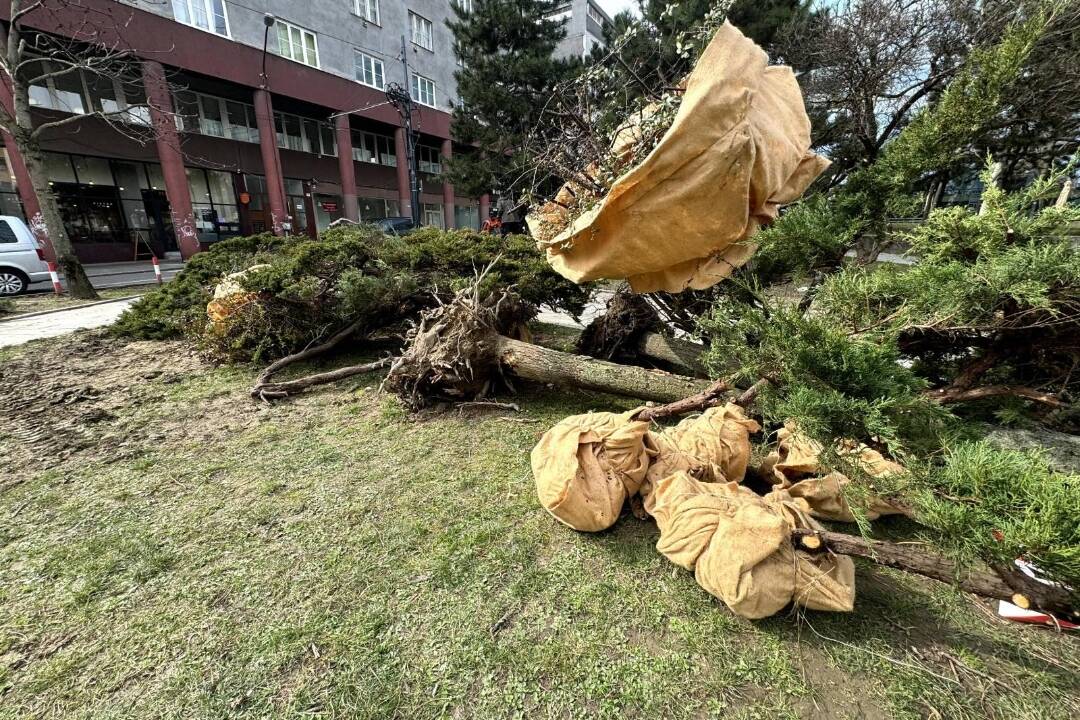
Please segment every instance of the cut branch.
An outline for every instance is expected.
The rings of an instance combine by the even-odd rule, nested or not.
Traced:
[[[1066,616],[1079,617],[1073,597],[1064,587],[1036,582],[1016,569],[1000,568],[993,570],[963,569],[955,561],[920,547],[863,538],[836,532],[807,529],[794,529],[792,533],[792,541],[798,548],[808,552],[829,551],[838,554],[867,558],[877,564],[925,576],[987,598],[1006,600],[1023,607],[1029,607]]]

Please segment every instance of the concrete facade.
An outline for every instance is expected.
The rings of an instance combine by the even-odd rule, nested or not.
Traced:
[[[589,0],[568,0],[550,17],[565,18],[567,34],[557,47],[556,54],[560,57],[587,57],[595,46],[603,46],[603,27],[611,22],[611,18],[598,4]]]
[[[244,0],[240,2],[224,0],[230,40],[261,50],[264,36],[263,15],[268,12],[283,21],[314,32],[317,38],[320,70],[351,80],[355,80],[355,52],[359,51],[384,62],[386,83],[396,82],[409,89],[410,81],[405,76],[400,57],[403,36],[408,50],[409,69],[436,82],[435,109],[450,112],[457,95],[453,74],[457,67],[453,49],[453,37],[445,22],[454,15],[447,0],[376,0],[378,24],[357,14],[358,0]],[[411,42],[410,11],[431,22],[433,38],[431,51]],[[175,17],[177,0],[125,0],[129,4],[169,18]],[[268,38],[271,52],[277,51],[277,36],[272,29]]]

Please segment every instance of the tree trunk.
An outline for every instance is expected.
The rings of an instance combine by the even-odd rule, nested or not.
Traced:
[[[1064,615],[1077,616],[1070,593],[1058,586],[1042,584],[1032,580],[1015,569],[1005,567],[998,572],[990,570],[963,570],[952,560],[918,546],[866,539],[837,532],[795,529],[791,540],[801,549],[810,552],[826,550],[839,554],[867,558],[878,564],[929,577],[984,597],[1009,601],[1021,607],[1029,607]]]
[[[639,346],[641,355],[692,371],[696,374],[704,374],[704,368],[701,362],[701,355],[704,349],[701,344],[691,341],[679,339],[656,333],[647,333],[642,338]]]
[[[65,278],[68,291],[72,297],[83,299],[97,299],[98,296],[74,250],[73,246],[65,230],[56,197],[50,188],[43,155],[37,139],[31,136],[20,126],[12,134],[21,153],[39,201],[41,214],[57,258],[57,264]]]
[[[577,387],[583,389],[666,403],[682,399],[703,391],[712,384],[708,381],[632,366],[622,365],[579,355],[568,354],[497,335],[495,345],[500,364],[517,376],[530,381]]]

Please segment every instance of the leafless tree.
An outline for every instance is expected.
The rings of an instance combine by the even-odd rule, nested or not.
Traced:
[[[831,181],[838,184],[856,166],[872,164],[885,144],[903,128],[911,114],[945,88],[985,29],[976,0],[842,0],[785,29],[779,43],[783,60],[802,70],[800,80],[814,124],[817,145],[826,150],[833,161]]]
[[[974,46],[993,44],[1008,24],[1047,5],[1047,0],[841,0],[786,28],[779,42],[783,60],[802,70],[800,80],[813,121],[816,145],[834,160],[827,180],[833,185],[841,183],[853,169],[873,163],[887,142],[897,135],[920,108],[934,101],[953,78]],[[1035,170],[1047,170],[1051,160],[1075,152],[1080,121],[1080,78],[1075,56],[1080,43],[1080,4],[1064,2],[1055,10],[1052,26],[1040,41],[1019,81],[1008,93],[1001,112],[967,151],[973,168],[980,167],[987,152],[1002,156],[1009,172],[1026,161],[1036,163]],[[931,182],[930,195],[938,194],[948,178],[949,168],[943,168]]]
[[[10,104],[0,102],[0,128],[13,140],[22,157],[40,204],[40,215],[29,219],[33,230],[47,234],[72,297],[93,298],[97,297],[66,233],[58,202],[51,188],[41,144],[44,134],[98,117],[119,132],[142,143],[153,142],[155,135],[138,60],[122,29],[131,10],[119,5],[106,9],[85,5],[75,0],[8,0],[9,19],[4,40],[0,27],[0,77],[10,96]],[[32,113],[32,94],[50,93],[57,98],[56,86],[85,81],[88,87],[100,89],[97,98],[118,94],[124,97],[99,101],[97,106],[80,108],[80,112],[42,121]],[[65,27],[64,36],[41,32],[38,28],[52,25]],[[125,97],[140,98],[139,103],[126,104]],[[116,94],[117,82],[123,90]]]

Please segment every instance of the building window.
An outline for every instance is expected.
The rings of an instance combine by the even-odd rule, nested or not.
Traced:
[[[357,161],[396,167],[396,154],[393,138],[368,132],[352,131],[353,159]]]
[[[365,20],[380,26],[379,5],[379,0],[355,0],[354,8],[354,12]]]
[[[418,167],[420,171],[430,174],[440,174],[442,171],[442,159],[438,149],[430,146],[418,145],[417,150]]]
[[[423,217],[422,221],[424,225],[443,228],[445,219],[443,212],[443,205],[436,203],[423,203]]]
[[[228,21],[224,0],[172,0],[173,13],[176,20],[182,23],[225,36],[229,36]]]
[[[354,68],[356,80],[361,83],[381,90],[385,88],[385,82],[384,65],[382,61],[360,51],[354,51]]]
[[[182,130],[217,137],[255,143],[259,142],[259,134],[253,105],[197,93],[183,93],[176,96],[175,106],[180,117]]]
[[[435,89],[435,85],[434,81],[414,73],[411,77],[411,93],[413,100],[422,104],[432,107],[436,107]]]
[[[473,0],[451,0],[454,5],[463,13],[470,14],[474,11],[474,7]]]
[[[333,156],[337,154],[335,138],[333,129],[329,124],[285,113],[275,112],[275,129],[279,148],[324,155]]]
[[[602,27],[605,23],[603,15],[590,3],[587,8],[587,16]]]
[[[276,24],[278,43],[278,54],[298,62],[314,67],[319,67],[319,62],[316,36],[313,32],[278,19]]]
[[[29,102],[32,107],[40,107],[75,114],[86,114],[87,110],[84,104],[82,79],[79,72],[72,72],[46,77],[40,84],[29,87]],[[59,68],[45,61],[34,61],[28,74],[32,77],[58,71]]]
[[[410,11],[409,13],[412,43],[420,46],[428,50],[433,50],[433,26],[431,21]]]

